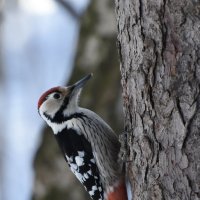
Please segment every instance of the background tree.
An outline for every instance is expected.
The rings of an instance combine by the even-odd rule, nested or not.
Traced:
[[[125,128],[128,133],[127,139],[130,162],[127,162],[127,175],[131,181],[134,200],[156,199],[181,200],[190,199],[195,200],[200,199],[200,102],[199,90],[200,72],[200,5],[199,1],[191,0],[160,0],[156,1],[136,0],[116,0],[116,8],[118,28],[119,53],[121,58],[121,69],[123,92],[123,96],[125,119]]]

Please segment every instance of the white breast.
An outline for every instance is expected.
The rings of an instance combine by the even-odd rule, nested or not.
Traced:
[[[57,134],[62,131],[62,130],[66,128],[70,129],[71,128],[77,131],[78,134],[80,131],[78,126],[77,125],[77,119],[73,118],[69,120],[64,122],[60,123],[51,122],[51,121],[47,119],[46,121],[48,125],[52,128],[54,134]]]

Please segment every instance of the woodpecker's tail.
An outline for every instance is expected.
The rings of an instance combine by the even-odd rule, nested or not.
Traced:
[[[123,181],[125,180],[121,181],[118,185],[114,187],[114,190],[112,192],[108,193],[107,198],[107,200],[128,200],[127,194],[125,181]]]

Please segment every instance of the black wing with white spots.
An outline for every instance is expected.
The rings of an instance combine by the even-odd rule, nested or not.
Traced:
[[[103,200],[103,188],[100,180],[99,173],[92,151],[91,145],[90,144],[84,136],[85,135],[77,133],[74,129],[64,129],[56,135],[57,140],[64,154],[66,160],[68,164],[72,171],[83,185],[90,195],[93,200]]]

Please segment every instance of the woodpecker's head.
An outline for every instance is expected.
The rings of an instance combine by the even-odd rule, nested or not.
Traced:
[[[78,102],[79,96],[83,87],[88,80],[92,77],[92,74],[89,74],[79,81],[72,85],[67,87],[62,87],[60,86],[52,88],[45,92],[40,98],[38,102],[38,109],[39,113],[44,120],[46,121],[50,120],[52,122],[62,122],[64,118],[71,115],[72,114],[76,113],[78,106]]]

